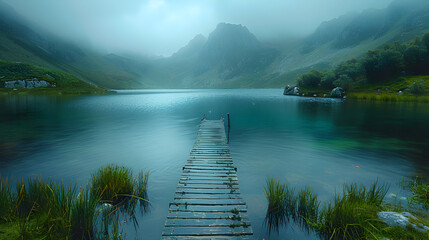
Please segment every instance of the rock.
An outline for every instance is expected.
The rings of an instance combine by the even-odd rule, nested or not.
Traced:
[[[106,215],[110,213],[114,209],[112,204],[107,203],[103,203],[103,204],[97,206],[95,210],[96,213]]]
[[[299,95],[299,88],[295,86],[294,87],[286,86],[284,90],[284,93],[282,94],[287,95]]]
[[[402,91],[398,91],[399,94],[402,94],[404,92]]]
[[[323,97],[328,97],[328,95],[326,94],[324,94]]]
[[[5,78],[5,76],[0,76],[0,80],[1,79]]]
[[[314,94],[313,97],[317,97],[317,94]]]
[[[19,88],[28,88],[28,89],[44,87],[56,87],[56,84],[54,83],[51,84],[50,82],[43,80],[39,80],[36,78],[31,78],[33,79],[17,80],[9,81],[5,81],[4,86],[6,88],[14,88],[12,89]]]
[[[54,80],[56,79],[52,76],[48,74],[45,74],[45,76],[46,76]]]
[[[422,224],[421,223],[417,225],[409,221],[410,218],[414,218],[413,219],[418,221],[418,219],[411,214],[407,212],[400,213],[394,212],[380,212],[377,214],[380,219],[382,219],[387,225],[392,226],[398,225],[404,228],[409,224],[413,226],[416,230],[420,231],[425,232],[429,230],[429,227]]]
[[[330,95],[331,98],[340,98],[344,97],[345,92],[341,87],[337,87],[333,89]]]
[[[394,199],[398,198],[397,197],[397,195],[393,193],[391,193],[387,196]]]

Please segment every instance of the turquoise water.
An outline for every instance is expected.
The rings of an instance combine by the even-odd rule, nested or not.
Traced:
[[[132,226],[125,227],[131,239],[159,239],[168,211],[168,204],[172,199],[183,166],[192,147],[201,117],[206,113],[207,119],[219,119],[222,114],[231,113],[230,148],[238,173],[242,195],[248,205],[249,215],[256,239],[316,239],[315,235],[307,233],[291,222],[277,233],[269,234],[264,224],[267,203],[263,191],[267,176],[272,176],[299,188],[309,184],[318,193],[322,201],[329,201],[345,182],[371,183],[376,180],[392,184],[389,193],[407,196],[398,185],[404,176],[429,176],[429,105],[389,104],[283,96],[282,89],[257,89],[253,90],[185,90],[121,91],[116,94],[101,96],[67,97],[37,96],[0,96],[0,174],[18,179],[41,175],[47,178],[86,185],[94,170],[109,163],[119,163],[137,171],[150,170],[149,195],[152,211],[140,217],[137,233]]]

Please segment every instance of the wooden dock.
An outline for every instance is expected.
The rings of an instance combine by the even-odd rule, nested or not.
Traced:
[[[224,123],[223,119],[219,120],[210,120],[202,119],[195,143],[186,164],[183,168],[183,172],[176,190],[173,202],[171,202],[168,215],[162,235],[162,240],[205,239],[251,239],[253,234],[247,215],[247,207],[240,194],[237,176],[237,169],[234,167],[226,137]]]

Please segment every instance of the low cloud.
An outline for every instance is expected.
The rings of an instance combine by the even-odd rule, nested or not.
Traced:
[[[105,52],[132,52],[167,56],[173,53],[183,46],[197,34],[201,33],[207,36],[216,26],[220,22],[243,24],[260,39],[265,40],[301,36],[311,33],[322,21],[326,21],[352,11],[359,11],[369,8],[384,8],[393,0],[324,0],[279,0],[267,1],[245,0],[185,0],[181,1],[169,0],[151,0],[147,1],[135,0],[120,1],[114,0],[40,0],[36,1],[24,0],[3,0],[10,5],[22,16],[34,24],[67,39],[84,42]]]

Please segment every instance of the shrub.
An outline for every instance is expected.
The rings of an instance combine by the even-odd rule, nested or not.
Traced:
[[[333,84],[336,79],[336,74],[331,70],[328,71],[324,73],[323,74],[321,79],[321,83],[320,84],[323,89],[332,89],[334,86],[334,84]]]
[[[353,80],[347,75],[342,75],[335,81],[334,82],[334,86],[336,87],[340,87],[347,91],[351,88]]]
[[[310,87],[308,88],[316,87],[320,84],[321,80],[322,73],[320,71],[316,70],[313,70],[309,72],[301,75],[298,79],[298,85],[301,87]]]
[[[408,86],[406,90],[411,93],[417,95],[425,93],[426,89],[426,87],[423,80],[417,82],[413,82],[410,86]]]

